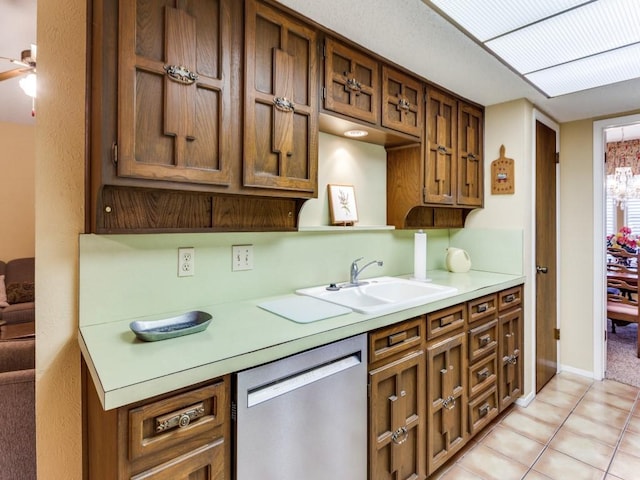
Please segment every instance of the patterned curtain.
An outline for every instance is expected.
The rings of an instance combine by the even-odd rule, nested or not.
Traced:
[[[607,174],[613,174],[616,167],[631,167],[634,175],[640,174],[640,139],[635,139],[635,140],[607,143],[607,150],[606,154],[607,166]]]

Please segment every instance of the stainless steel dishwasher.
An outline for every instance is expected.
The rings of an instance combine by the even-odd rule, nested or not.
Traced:
[[[332,480],[336,479],[365,480],[367,473],[367,336],[363,334],[294,355],[290,357],[237,373],[236,404],[236,480]]]

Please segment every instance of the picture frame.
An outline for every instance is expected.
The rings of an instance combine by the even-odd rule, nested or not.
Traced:
[[[329,209],[330,213],[330,220],[332,225],[342,225],[346,226],[351,225],[358,221],[357,205],[355,195],[355,189],[353,185],[328,184]]]

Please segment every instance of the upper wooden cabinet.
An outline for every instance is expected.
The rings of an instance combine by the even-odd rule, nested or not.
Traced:
[[[424,202],[429,203],[434,203],[446,205],[453,205],[456,199],[457,151],[457,102],[455,98],[430,88],[427,92],[427,123]]]
[[[458,165],[457,204],[462,205],[481,207],[483,202],[483,112],[477,108],[459,101],[458,106]]]
[[[231,118],[230,67],[231,38],[229,16],[231,0],[204,0],[185,3],[178,2],[175,7],[162,0],[140,1],[135,2],[120,0],[119,5],[118,98],[118,139],[117,176],[209,184],[226,185],[230,182],[231,162],[229,151],[230,136],[225,133],[231,122],[239,120]]]
[[[379,123],[380,100],[379,65],[377,60],[359,51],[346,46],[328,37],[325,42],[324,55],[324,107],[328,110],[342,114],[367,122],[375,124]]]
[[[382,126],[418,137],[422,136],[423,122],[423,108],[424,102],[423,98],[424,84],[418,80],[406,74],[386,66],[382,66]]]
[[[255,0],[247,0],[245,14],[245,76],[244,185],[298,191],[309,197],[317,195],[317,146],[318,124],[317,89],[317,52],[316,31]]]

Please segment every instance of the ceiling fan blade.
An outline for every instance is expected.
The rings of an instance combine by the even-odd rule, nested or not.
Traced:
[[[20,69],[15,69],[3,72],[0,72],[0,81],[2,81],[8,79],[33,71],[33,68],[18,68]]]

